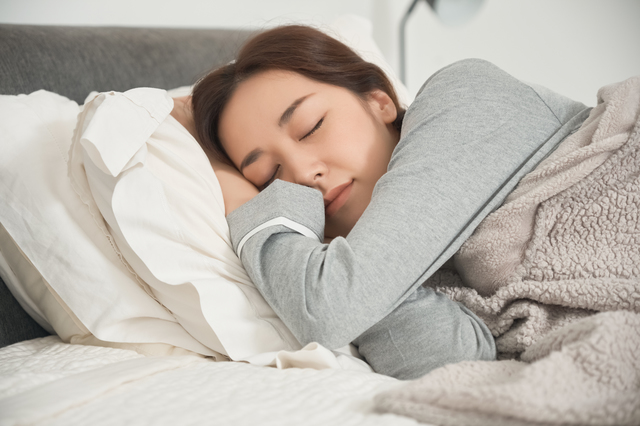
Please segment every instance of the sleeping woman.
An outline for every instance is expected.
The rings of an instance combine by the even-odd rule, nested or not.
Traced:
[[[259,291],[302,344],[316,341],[332,350],[353,343],[376,372],[402,379],[414,379],[442,365],[467,360],[493,360],[497,354],[494,339],[484,322],[462,305],[422,284],[458,250],[482,219],[499,206],[520,180],[586,119],[586,106],[517,80],[488,62],[475,60],[460,61],[437,72],[425,83],[406,113],[386,75],[338,41],[314,29],[302,26],[286,26],[263,32],[247,42],[234,62],[215,70],[196,84],[191,97],[178,98],[172,114],[192,132],[208,155],[222,187],[233,246]]]

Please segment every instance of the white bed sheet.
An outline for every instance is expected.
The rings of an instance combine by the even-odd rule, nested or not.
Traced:
[[[0,425],[34,424],[41,425],[204,425],[399,425],[418,425],[415,420],[391,414],[379,414],[373,411],[373,395],[400,385],[400,381],[370,372],[339,369],[318,370],[294,368],[282,370],[233,362],[213,362],[193,356],[165,357],[146,357],[130,350],[65,344],[57,337],[51,336],[23,342],[0,349]]]

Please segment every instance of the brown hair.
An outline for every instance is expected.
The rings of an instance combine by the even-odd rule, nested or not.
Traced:
[[[292,25],[279,27],[260,33],[248,41],[241,49],[236,60],[211,72],[198,82],[193,89],[192,100],[193,113],[197,135],[202,146],[223,161],[230,162],[218,136],[218,129],[220,117],[234,91],[241,82],[261,72],[269,70],[282,70],[295,72],[313,80],[345,88],[363,99],[377,88],[390,96],[398,112],[397,117],[392,126],[399,131],[405,111],[400,105],[395,90],[387,77],[379,67],[364,60],[346,45],[316,29],[306,26]]]

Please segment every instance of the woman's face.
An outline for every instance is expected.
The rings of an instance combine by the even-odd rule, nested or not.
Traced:
[[[317,189],[322,193],[325,203],[325,237],[347,236],[369,203],[374,186],[387,169],[391,155],[399,136],[391,124],[397,116],[396,108],[387,94],[381,91],[374,91],[367,100],[362,100],[347,89],[314,81],[296,73],[286,71],[270,70],[253,76],[240,84],[235,91],[220,117],[219,134],[222,144],[233,163],[255,186],[262,190],[277,178]]]

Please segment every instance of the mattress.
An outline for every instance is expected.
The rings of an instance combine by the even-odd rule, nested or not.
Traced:
[[[373,406],[373,395],[403,385],[400,381],[374,373],[344,369],[316,369],[301,368],[279,369],[236,362],[214,362],[196,356],[146,357],[130,350],[65,344],[56,335],[22,342],[0,349],[0,425],[34,424],[39,425],[189,425],[194,424],[218,425],[417,425],[415,420],[392,414],[375,413]]]

